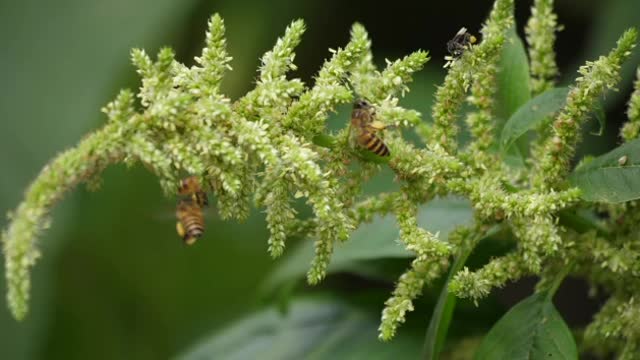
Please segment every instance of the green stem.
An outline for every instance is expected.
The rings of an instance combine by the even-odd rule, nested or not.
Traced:
[[[500,230],[501,226],[496,225],[481,235],[477,236],[467,244],[462,246],[450,270],[446,281],[439,296],[437,305],[434,309],[425,338],[423,349],[423,359],[434,360],[438,358],[444,344],[448,330],[449,325],[456,305],[456,296],[448,291],[449,284],[457,272],[461,270],[475,247],[481,240],[495,234]]]
[[[456,303],[456,296],[447,290],[449,283],[453,277],[463,266],[473,247],[469,247],[459,254],[453,264],[448,275],[447,280],[439,296],[437,304],[433,312],[425,338],[423,350],[423,359],[433,360],[438,357],[445,339],[448,328]]]
[[[551,301],[557,290],[562,282],[570,272],[572,267],[573,267],[573,263],[571,263],[563,268],[558,274],[549,288],[546,293],[546,297],[548,301]]]
[[[49,213],[54,204],[61,199],[63,195],[81,182],[88,180],[101,171],[109,164],[122,161],[124,155],[121,137],[115,126],[110,124],[88,136],[75,147],[60,154],[44,168],[25,193],[25,199],[15,211],[7,229],[2,236],[2,241],[5,258],[5,276],[8,289],[7,298],[10,310],[17,320],[23,319],[27,312],[30,286],[30,270],[34,266],[39,255],[36,239],[42,230],[47,227]]]

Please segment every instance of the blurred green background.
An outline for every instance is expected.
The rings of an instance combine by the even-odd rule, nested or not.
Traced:
[[[223,88],[234,99],[252,87],[261,54],[268,50],[291,20],[303,17],[308,28],[295,58],[300,70],[295,75],[308,82],[328,55],[327,49],[345,45],[351,23],[361,21],[370,32],[376,61],[402,56],[416,49],[429,49],[433,59],[417,77],[406,103],[422,112],[428,120],[433,91],[443,75],[444,44],[462,25],[477,33],[492,1],[393,1],[379,8],[369,1],[237,1],[167,0],[111,1],[61,0],[53,2],[28,0],[17,2],[3,0],[0,4],[0,211],[4,215],[18,204],[27,185],[53,155],[75,144],[83,135],[99,127],[106,120],[99,111],[122,87],[138,88],[138,80],[129,60],[129,48],[141,47],[153,54],[164,44],[175,49],[179,59],[189,64],[202,47],[207,18],[218,11],[225,20],[234,71],[226,76]],[[103,186],[97,193],[78,188],[53,210],[53,225],[39,241],[43,256],[34,273],[30,316],[22,323],[16,323],[3,305],[0,311],[0,359],[155,359],[176,356],[213,331],[224,329],[237,319],[266,305],[257,291],[268,273],[282,261],[272,261],[266,251],[267,232],[261,212],[255,211],[245,224],[217,222],[215,212],[207,213],[207,235],[193,247],[183,246],[174,231],[173,200],[164,198],[155,179],[142,167],[114,166],[105,171]],[[592,1],[557,0],[557,11],[565,29],[559,34],[558,51],[563,83],[573,79],[578,65],[608,51],[624,28],[640,25],[640,4],[635,0]],[[299,287],[297,291],[332,299],[340,298],[369,315],[362,324],[373,326],[368,342],[372,342],[380,310],[395,278],[406,264],[406,260],[380,260],[386,275],[368,279],[362,266],[359,276],[341,275],[312,291]],[[601,153],[615,144],[634,69],[640,61],[637,51],[626,70],[619,92],[607,95],[607,128],[603,137],[587,136],[582,153]],[[485,332],[511,302],[496,298],[483,303],[480,308],[462,307],[454,322],[454,335],[463,327],[468,334]],[[433,286],[404,331],[410,339],[405,347],[417,352],[438,287]],[[530,1],[518,1],[517,12],[520,33],[528,15]],[[0,218],[0,227],[5,228],[6,218]],[[0,280],[4,294],[4,275]]]

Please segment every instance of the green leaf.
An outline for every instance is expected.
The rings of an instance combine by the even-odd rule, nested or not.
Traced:
[[[476,360],[490,360],[499,359],[522,360],[551,359],[557,360],[568,359],[578,359],[578,354],[575,342],[569,329],[545,292],[530,296],[516,305],[511,309],[497,322],[483,340],[475,356]]]
[[[495,109],[497,118],[499,119],[496,128],[496,132],[500,132],[506,120],[510,118],[512,114],[530,99],[531,95],[529,84],[529,67],[527,55],[522,41],[519,37],[514,26],[508,31],[502,51],[497,75],[498,91],[496,95],[496,100]],[[509,156],[519,158],[520,162],[511,160],[509,164],[524,164],[523,160],[528,153],[528,141],[518,141],[518,147],[510,150]]]
[[[407,270],[408,262],[406,258],[380,258],[376,259],[353,262],[344,266],[345,267],[341,271],[371,280],[389,283],[394,283],[403,272]]]
[[[613,150],[578,166],[570,176],[569,180],[572,185],[578,187],[582,190],[581,197],[585,200],[613,203],[629,201],[640,198],[640,138],[624,144]]]
[[[388,215],[384,217],[375,217],[372,223],[362,225],[354,232],[349,240],[342,244],[336,244],[335,252],[328,269],[328,273],[343,271],[360,261],[383,258],[409,258],[415,255],[407,250],[398,242],[398,230],[393,216]],[[472,210],[468,201],[458,198],[449,197],[435,199],[425,206],[421,207],[418,214],[418,221],[420,225],[433,233],[439,233],[439,239],[446,239],[449,232],[457,226],[470,223],[472,219]],[[312,238],[308,240],[293,250],[267,279],[265,283],[265,291],[288,280],[302,277],[306,274],[314,254]]]
[[[531,90],[529,87],[529,61],[523,44],[514,27],[512,27],[507,34],[500,58],[499,68],[497,76],[498,88],[498,92],[496,95],[496,115],[499,119],[496,128],[496,135],[500,132],[506,120],[519,108],[531,98]],[[507,164],[514,167],[524,167],[524,160],[529,152],[529,145],[525,138],[517,142],[518,146],[511,149],[507,155]]]
[[[503,128],[500,140],[500,145],[503,151],[507,150],[517,141],[523,137],[527,132],[536,128],[547,118],[553,115],[557,112],[564,106],[569,89],[567,88],[553,88],[535,97],[519,108],[509,119]]]
[[[581,209],[563,209],[558,214],[559,224],[564,227],[569,228],[581,234],[590,231],[596,231],[600,236],[607,237],[609,234],[608,230],[601,224],[601,219],[599,219],[593,210]]]
[[[314,144],[327,148],[332,149],[335,145],[335,140],[332,136],[325,134],[316,134],[318,135],[314,136],[312,140]]]
[[[499,89],[497,94],[496,111],[498,117],[504,120],[508,119],[513,113],[530,99],[531,95],[529,84],[529,68],[527,55],[522,41],[513,26],[508,32],[502,51],[497,76]]]
[[[285,315],[273,308],[261,311],[235,323],[219,332],[206,338],[178,358],[183,360],[198,359],[259,359],[263,360],[300,359],[365,359],[414,358],[419,348],[419,336],[404,331],[390,343],[384,343],[377,340],[378,318],[371,313],[346,304],[328,299],[307,299],[294,301]]]

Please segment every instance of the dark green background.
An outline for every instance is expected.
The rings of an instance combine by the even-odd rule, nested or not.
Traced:
[[[173,46],[181,60],[190,64],[202,45],[207,17],[219,11],[226,21],[233,71],[226,76],[223,88],[234,99],[250,88],[262,53],[269,49],[291,19],[304,18],[309,28],[295,58],[300,69],[296,74],[308,82],[328,54],[327,49],[345,45],[351,23],[361,21],[369,30],[377,63],[422,48],[430,51],[433,59],[416,78],[408,103],[428,116],[433,89],[442,76],[441,68],[445,42],[463,25],[476,32],[489,9],[491,1],[451,1],[389,2],[383,7],[372,6],[370,1],[208,1],[192,0],[88,1],[72,0],[15,2],[3,0],[0,6],[0,213],[6,213],[21,201],[23,191],[48,160],[106,121],[99,111],[122,87],[138,88],[138,80],[129,61],[129,48],[138,46],[154,54],[161,45]],[[178,354],[212,330],[221,329],[240,316],[261,306],[256,289],[275,264],[266,253],[267,234],[262,214],[256,211],[245,224],[217,222],[214,212],[208,214],[206,237],[193,247],[184,247],[174,232],[173,200],[164,198],[155,179],[141,167],[114,166],[105,171],[103,187],[97,193],[78,188],[53,210],[53,225],[38,242],[44,254],[33,275],[31,311],[24,323],[16,323],[5,308],[0,309],[0,359],[58,358],[63,359],[158,359]],[[640,4],[633,0],[598,1],[558,0],[559,21],[566,26],[558,42],[562,79],[572,79],[579,64],[609,50],[624,28],[640,25]],[[633,66],[627,66],[620,93],[608,95],[608,126],[602,138],[587,136],[584,151],[597,154],[614,145],[629,89]],[[331,284],[341,293],[346,289],[381,289],[374,296],[376,318],[391,284],[370,283],[348,277]],[[488,301],[489,316],[482,315],[483,308],[453,324],[481,332],[489,328],[504,307]],[[422,319],[431,309],[424,305],[414,317],[420,335],[427,325]],[[528,14],[529,3],[518,1],[517,15],[522,26]],[[640,62],[636,53],[631,64]],[[7,225],[3,216],[0,227]]]

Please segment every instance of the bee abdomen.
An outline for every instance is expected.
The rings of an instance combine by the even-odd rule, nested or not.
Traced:
[[[178,221],[176,228],[179,235],[187,245],[191,245],[204,234],[204,219],[201,207],[197,203],[190,199],[182,199],[178,204],[176,214]]]
[[[183,239],[186,244],[189,245],[193,244],[196,240],[202,236],[204,231],[204,225],[197,220],[188,221],[185,225],[185,233]]]
[[[381,139],[374,134],[369,132],[363,132],[360,136],[360,143],[366,148],[375,154],[382,157],[389,156],[390,152],[388,148]]]
[[[184,223],[186,233],[189,235],[198,237],[201,236],[204,231],[204,225],[202,221],[201,220],[203,219],[195,218],[189,218],[191,219],[186,219],[185,224]]]

